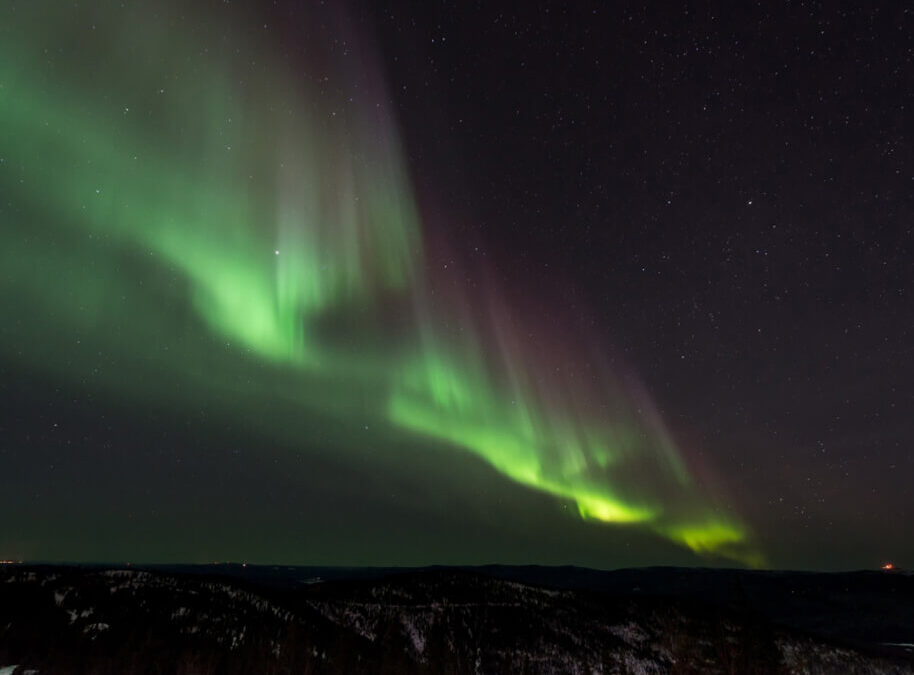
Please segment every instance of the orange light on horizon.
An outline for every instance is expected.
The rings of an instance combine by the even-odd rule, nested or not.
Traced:
[[[889,571],[894,569],[894,565],[891,563],[886,563],[880,568],[883,570]]]

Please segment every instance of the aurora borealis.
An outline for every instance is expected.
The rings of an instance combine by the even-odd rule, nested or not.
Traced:
[[[466,215],[438,216],[404,144],[405,129],[374,36],[356,20],[365,12],[317,9],[302,12],[300,27],[311,37],[298,44],[292,26],[275,26],[267,11],[221,3],[98,2],[64,7],[43,2],[3,2],[0,34],[0,308],[7,319],[0,335],[0,360],[42,381],[137,410],[155,410],[157,434],[205,405],[198,433],[242,426],[245,453],[263,465],[281,464],[290,487],[328,461],[349,468],[364,464],[377,481],[466,481],[466,462],[480,459],[490,484],[538,496],[568,528],[587,524],[586,537],[642,535],[672,544],[706,562],[764,565],[767,557],[749,522],[717,486],[740,481],[696,477],[697,447],[682,447],[632,366],[611,349],[604,333],[576,319],[557,293],[537,293],[549,269],[523,293],[503,281],[504,258],[495,263],[480,258],[446,225]],[[54,557],[20,533],[0,538],[1,554]],[[371,511],[376,497],[351,487],[332,493]],[[506,528],[536,528],[501,515],[497,499],[484,510]],[[425,453],[438,469],[422,477],[409,462]],[[355,517],[340,524],[357,538],[364,525]],[[290,562],[313,563],[314,550],[302,548]],[[320,553],[319,560],[370,563],[362,554],[353,560]],[[179,490],[172,516],[180,523],[184,511]],[[401,516],[425,508],[416,496]],[[129,458],[132,443],[122,439],[117,452]],[[429,554],[403,560],[448,563]],[[98,542],[98,556],[121,551]],[[10,444],[3,462],[25,450]],[[446,510],[471,511],[459,499]],[[251,560],[261,553],[232,548]],[[179,537],[207,537],[189,528]],[[375,563],[398,559],[385,551]],[[467,559],[487,560],[485,549]],[[285,530],[284,539],[307,536]]]

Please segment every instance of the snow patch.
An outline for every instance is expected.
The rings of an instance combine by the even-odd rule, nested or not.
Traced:
[[[622,640],[627,644],[634,646],[639,646],[648,638],[648,634],[639,626],[635,622],[631,621],[626,624],[610,626],[608,630],[615,636]]]
[[[402,614],[401,618],[401,622],[416,651],[420,655],[422,655],[424,651],[426,642],[425,638],[408,617]]]
[[[88,624],[83,630],[83,634],[97,634],[106,631],[110,629],[110,624],[102,622],[98,622],[96,623]]]

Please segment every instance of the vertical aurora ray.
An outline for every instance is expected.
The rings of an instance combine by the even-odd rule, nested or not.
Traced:
[[[386,421],[392,433],[434,439],[477,456],[510,480],[573,504],[582,518],[642,527],[692,550],[758,563],[745,527],[700,494],[657,414],[638,413],[626,386],[604,370],[586,379],[555,375],[523,339],[526,332],[491,287],[481,298],[431,299],[418,215],[386,98],[364,62],[355,67],[326,46],[314,46],[313,73],[299,73],[266,45],[247,37],[245,50],[234,50],[241,24],[237,10],[223,8],[217,20],[195,22],[179,11],[150,12],[101,1],[88,10],[39,2],[4,4],[0,24],[0,193],[7,205],[0,214],[0,306],[18,327],[0,337],[2,354],[15,359],[23,339],[38,339],[49,330],[73,331],[138,360],[149,337],[178,330],[174,317],[189,310],[195,322],[180,328],[217,336],[237,359],[261,363],[263,371],[285,370],[304,407]],[[181,352],[157,355],[157,365],[187,387],[217,387],[223,372],[192,376]],[[72,358],[42,356],[30,364],[61,377],[73,376]],[[247,388],[262,398],[278,395],[246,365]],[[109,386],[141,399],[146,394],[114,379]],[[217,362],[226,372],[236,367],[229,359]]]
[[[285,89],[281,82],[262,82],[247,95],[261,105],[239,106],[224,73],[237,65],[227,54],[201,57],[190,48],[154,55],[117,50],[102,57],[122,59],[126,73],[116,73],[101,92],[78,84],[92,75],[81,71],[61,74],[45,88],[29,84],[30,73],[44,70],[38,42],[16,45],[15,22],[8,22],[3,67],[3,122],[7,169],[19,168],[19,194],[44,203],[49,219],[97,236],[114,238],[178,267],[192,286],[192,302],[210,326],[269,359],[305,364],[318,360],[306,331],[308,320],[335,303],[367,300],[375,293],[407,285],[417,244],[416,219],[411,206],[399,161],[382,143],[351,145],[372,132],[353,128],[370,124],[356,109],[349,120],[333,128],[315,121],[308,98],[290,95],[281,107],[268,104],[271,90]],[[126,15],[118,22],[91,25],[96,40],[103,44],[117,43],[117,34],[159,32],[163,43],[171,31],[151,17],[133,16],[112,7],[109,11]],[[131,118],[131,103],[139,95],[128,90],[127,79],[147,83],[149,90],[166,82],[152,94],[172,99],[138,123]],[[94,18],[76,10],[72,25],[85,27]],[[47,34],[49,45],[62,36]],[[190,69],[192,81],[180,84]]]
[[[397,424],[422,434],[441,439],[473,452],[514,481],[574,503],[581,518],[609,523],[630,524],[648,529],[698,553],[720,554],[752,565],[762,564],[761,555],[746,545],[747,530],[738,521],[721,514],[707,497],[699,495],[665,428],[648,400],[634,401],[618,381],[602,369],[590,378],[574,377],[576,359],[567,352],[556,361],[572,368],[569,375],[554,367],[548,355],[534,355],[523,345],[521,326],[512,323],[507,305],[497,302],[481,321],[468,312],[461,316],[461,336],[474,336],[449,350],[445,339],[426,337],[421,348],[398,374],[389,406],[390,418]],[[426,315],[425,332],[431,333],[434,320]],[[478,336],[487,331],[495,335],[486,341]],[[479,344],[495,345],[484,352]],[[448,307],[466,306],[457,301]]]

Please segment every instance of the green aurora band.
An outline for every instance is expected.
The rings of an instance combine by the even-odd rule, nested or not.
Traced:
[[[236,387],[242,378],[248,395],[284,399],[303,409],[341,419],[355,415],[380,421],[390,436],[428,437],[476,455],[511,480],[574,505],[582,518],[641,527],[701,553],[761,565],[747,528],[698,489],[668,433],[646,399],[629,391],[604,368],[587,381],[553,373],[520,337],[527,334],[505,304],[439,293],[426,263],[420,221],[385,92],[367,59],[323,45],[309,46],[309,73],[302,73],[244,27],[240,10],[221,8],[222,20],[188,18],[193,10],[102,2],[83,8],[40,2],[0,4],[0,199],[0,308],[9,320],[0,338],[3,358],[29,360],[28,367],[134,397],[153,396],[117,374],[89,371],[78,346],[21,349],[49,334],[66,334],[167,377],[175,388],[159,395],[189,402],[198,389]],[[279,370],[286,384],[278,389],[272,377]]]

